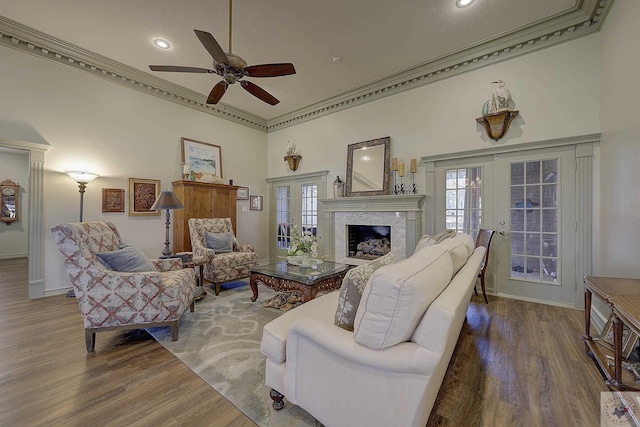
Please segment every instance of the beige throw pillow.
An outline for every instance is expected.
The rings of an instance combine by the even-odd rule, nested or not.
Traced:
[[[374,271],[385,265],[394,264],[396,261],[393,252],[389,253],[372,261],[372,262],[355,267],[348,271],[342,282],[335,318],[335,325],[350,331],[354,331],[354,323],[355,317],[362,295],[364,289]]]

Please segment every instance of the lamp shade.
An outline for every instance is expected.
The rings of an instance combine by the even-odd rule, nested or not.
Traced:
[[[92,181],[98,177],[98,175],[92,173],[81,171],[70,171],[66,172],[72,179],[78,183],[88,183]]]
[[[184,207],[183,205],[173,192],[174,191],[166,190],[162,191],[150,209],[152,210],[175,209],[183,209]]]

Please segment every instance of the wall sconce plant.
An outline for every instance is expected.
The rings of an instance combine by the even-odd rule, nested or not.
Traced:
[[[509,110],[512,103],[512,99],[509,90],[505,88],[505,82],[501,80],[491,82],[499,85],[494,91],[491,99],[485,102],[482,109],[482,117],[477,118],[475,121],[483,126],[488,137],[496,142],[504,136],[508,130],[511,123],[519,114],[519,110]]]
[[[294,172],[298,169],[300,161],[302,157],[298,152],[296,148],[295,144],[290,144],[290,142],[288,146],[287,155],[283,159],[288,162],[289,169]]]

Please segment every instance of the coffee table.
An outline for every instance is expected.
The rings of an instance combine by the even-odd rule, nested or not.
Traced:
[[[250,285],[253,292],[252,302],[256,302],[258,295],[258,282],[278,292],[290,292],[295,291],[302,294],[303,302],[307,302],[315,298],[318,293],[331,291],[340,288],[345,273],[354,266],[326,261],[309,267],[303,267],[290,264],[285,260],[277,263],[251,268]]]

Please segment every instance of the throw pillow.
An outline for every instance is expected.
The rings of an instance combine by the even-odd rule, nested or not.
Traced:
[[[453,269],[452,276],[456,274],[463,267],[466,262],[468,258],[468,250],[466,245],[463,239],[457,237],[444,240],[438,246],[445,247],[452,259],[453,265]]]
[[[335,316],[335,325],[350,331],[354,331],[354,322],[357,310],[365,287],[373,272],[382,266],[392,264],[396,262],[393,252],[390,252],[385,255],[380,257],[369,263],[358,266],[349,270],[346,274],[342,282],[338,299],[338,304]]]
[[[206,244],[207,248],[213,249],[217,253],[228,253],[233,252],[233,248],[234,238],[233,233],[228,232],[226,233],[221,233],[205,232],[205,236]]]
[[[381,268],[374,272],[365,288],[356,315],[354,326],[354,339],[358,343],[372,349],[383,349],[408,340],[431,304],[450,283],[452,270],[452,261],[446,249],[440,245],[432,245],[421,250],[409,258],[387,267]]]
[[[114,271],[123,272],[140,272],[157,271],[157,269],[141,250],[136,247],[128,245],[121,249],[116,251],[103,252],[95,253],[95,256],[107,267]]]
[[[416,246],[414,253],[417,252],[425,247],[431,246],[436,244],[437,243],[435,239],[434,239],[428,235],[423,235]]]

